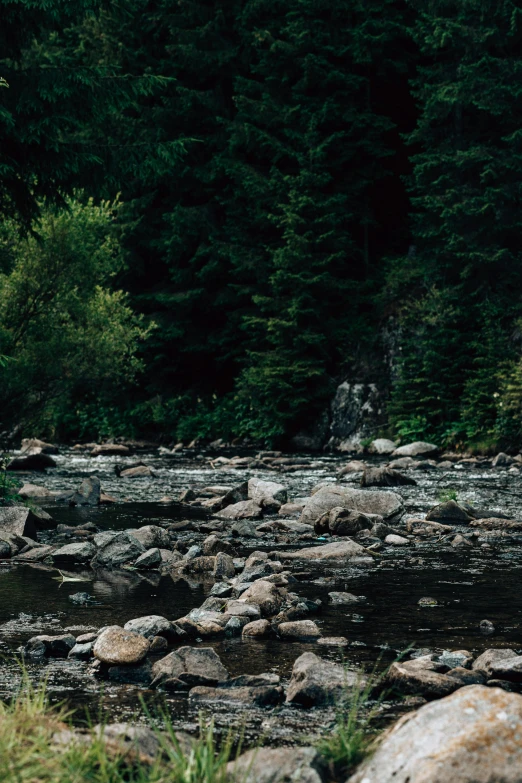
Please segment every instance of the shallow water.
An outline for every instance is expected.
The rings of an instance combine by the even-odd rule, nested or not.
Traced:
[[[292,588],[300,595],[322,599],[325,611],[314,617],[325,636],[347,636],[350,645],[342,649],[309,643],[232,639],[201,642],[214,647],[232,675],[273,671],[288,679],[294,661],[304,650],[311,650],[324,657],[345,661],[350,667],[383,665],[411,646],[433,650],[467,649],[476,654],[491,646],[522,647],[522,594],[519,589],[522,551],[516,535],[464,552],[420,542],[414,547],[387,551],[373,564],[354,565],[343,570],[305,566],[313,573]],[[0,649],[9,655],[0,670],[0,696],[12,693],[21,675],[11,656],[28,638],[39,633],[59,633],[62,629],[97,628],[148,614],[159,614],[175,620],[202,604],[213,583],[126,571],[79,569],[69,571],[85,581],[59,583],[56,570],[42,565],[0,564]],[[144,454],[138,456],[156,471],[151,479],[119,479],[113,465],[136,462],[136,458],[91,458],[68,451],[58,458],[58,467],[44,475],[33,474],[27,479],[55,491],[75,488],[84,476],[95,474],[101,478],[103,490],[123,503],[98,509],[75,509],[54,505],[48,509],[60,523],[75,524],[89,520],[102,529],[127,529],[146,524],[160,524],[180,517],[175,508],[156,502],[164,495],[176,497],[181,489],[219,484],[233,486],[254,475],[286,484],[291,498],[308,495],[312,487],[321,482],[336,482],[336,469],[348,460],[337,457],[319,457],[320,466],[293,473],[212,468],[201,459]],[[521,517],[522,477],[486,468],[465,468],[448,471],[411,472],[419,486],[398,488],[405,499],[408,515],[423,514],[437,502],[441,490],[456,489],[459,499]],[[101,699],[112,717],[127,716],[138,708],[140,688],[102,683],[91,676],[85,663],[54,660],[45,666],[28,665],[33,677],[47,676],[52,697],[95,709]],[[302,711],[284,707],[277,711],[279,718],[257,717],[281,736],[326,718],[307,719]],[[165,697],[145,691],[150,704],[163,703],[183,725],[196,719],[187,712],[186,700]],[[354,608],[327,606],[328,592],[342,589],[368,598]],[[74,606],[68,596],[83,590],[95,597],[97,605]],[[490,638],[482,636],[478,625],[483,618],[493,621],[497,633]],[[276,550],[274,539],[253,539],[250,549]],[[427,596],[437,599],[437,607],[419,607],[418,599]],[[357,477],[347,477],[342,482],[356,486]],[[202,540],[205,535],[190,533],[190,538]]]

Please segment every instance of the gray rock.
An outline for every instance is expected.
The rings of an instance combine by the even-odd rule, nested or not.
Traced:
[[[270,707],[275,706],[283,700],[284,692],[280,686],[267,685],[256,687],[241,686],[233,687],[220,687],[198,686],[191,689],[189,695],[189,704],[195,707],[201,705],[214,703],[234,705],[262,707]]]
[[[134,560],[145,551],[144,545],[131,534],[125,531],[122,531],[112,535],[102,534],[95,535],[94,542],[98,546],[98,550],[93,560],[93,564],[98,565],[115,567]]]
[[[200,557],[202,554],[202,548],[198,545],[191,545],[185,555],[183,559],[190,560]]]
[[[357,558],[369,558],[367,551],[360,545],[350,539],[346,539],[341,541],[291,552],[282,551],[277,554],[283,559],[330,561],[342,562],[351,560]]]
[[[0,533],[30,538],[36,540],[38,531],[55,528],[56,524],[49,514],[40,509],[36,510],[32,510],[24,506],[13,506],[0,508]]]
[[[229,674],[212,648],[202,648],[182,647],[157,661],[152,667],[153,679],[152,686],[164,685],[168,682],[169,689],[175,691],[183,691],[199,685],[206,685],[213,686],[220,682],[229,678]]]
[[[176,631],[172,623],[162,616],[154,615],[150,615],[133,619],[124,624],[124,630],[135,632],[148,639],[158,636],[162,636],[168,639],[175,639],[177,635]]]
[[[505,467],[509,466],[514,462],[513,458],[506,454],[500,451],[495,457],[492,462],[492,468],[499,467]]]
[[[49,468],[56,467],[56,462],[49,454],[41,453],[31,455],[16,457],[7,466],[7,471],[15,471],[19,470],[26,471],[33,471],[42,472]]]
[[[515,682],[522,682],[522,655],[514,655],[513,657],[495,660],[491,665],[491,673],[492,677]]]
[[[389,545],[398,547],[407,546],[409,545],[409,540],[401,536],[394,534],[390,534],[385,537],[384,542]]]
[[[413,478],[406,476],[391,468],[387,467],[376,467],[365,469],[361,478],[361,487],[388,487],[404,485],[411,485],[415,486],[417,483]]]
[[[70,650],[67,657],[71,659],[85,660],[89,660],[93,654],[93,650],[94,642],[90,642],[82,643],[76,643]]]
[[[95,546],[91,543],[87,541],[69,544],[68,544],[53,552],[52,556],[53,562],[61,563],[84,564],[90,562],[96,552]]]
[[[234,599],[227,602],[226,608],[226,612],[228,615],[248,618],[249,621],[259,620],[261,616],[261,611],[258,605],[251,603],[247,603],[240,600]]]
[[[217,535],[213,534],[204,539],[202,547],[205,556],[214,556],[220,553],[224,553],[232,557],[236,555],[236,551],[233,545],[229,542],[224,540]]]
[[[288,498],[288,493],[285,487],[279,483],[253,478],[248,481],[248,498],[254,502],[258,506],[263,507],[272,505],[274,501],[283,504],[287,502]]]
[[[42,561],[54,553],[54,548],[49,545],[39,545],[14,556],[13,560],[17,562],[33,563]],[[0,546],[7,543],[3,541],[0,542]]]
[[[441,664],[430,660],[429,655],[409,661],[395,662],[390,666],[386,678],[386,683],[400,692],[404,694],[420,695],[428,699],[436,699],[448,695],[460,687],[460,683],[455,679],[441,673],[441,669],[446,668]]]
[[[149,640],[137,633],[115,626],[111,626],[104,630],[98,637],[95,643],[93,650],[95,657],[103,663],[116,666],[136,664],[141,662],[146,656],[149,651],[150,645]]]
[[[393,456],[402,457],[415,457],[431,455],[434,455],[440,450],[436,445],[420,441],[418,441],[410,444],[404,445],[398,448],[393,452]]]
[[[338,536],[351,536],[356,534],[363,530],[372,528],[372,521],[370,517],[360,512],[340,507],[336,507],[324,514],[315,522],[314,529],[319,536],[327,533]]]
[[[37,485],[29,483],[25,483],[18,491],[19,496],[24,499],[29,499],[40,500],[49,499],[53,497],[51,492],[44,487]]]
[[[439,662],[451,669],[458,667],[469,669],[473,661],[473,656],[468,650],[461,650],[451,651],[445,650],[438,658]]]
[[[493,623],[486,619],[479,622],[479,628],[480,632],[484,635],[491,635],[495,633],[496,629]]]
[[[4,540],[0,540],[0,559],[3,559],[11,557],[12,551],[11,546],[8,542]]]
[[[323,763],[317,750],[312,747],[292,747],[290,748],[259,748],[248,751],[232,762],[227,765],[227,773],[232,783],[304,783],[322,783],[324,771]]]
[[[237,521],[242,520],[259,519],[262,515],[262,510],[260,506],[252,500],[245,500],[228,506],[214,516],[220,519]]]
[[[346,592],[328,592],[329,603],[333,605],[343,605],[343,606],[356,604],[357,603],[365,602],[366,598],[363,596],[357,596],[353,594]]]
[[[322,659],[310,652],[305,652],[294,663],[291,679],[288,687],[286,699],[288,703],[298,704],[305,707],[320,706],[331,704],[337,704],[347,697],[349,691],[357,686],[364,687],[364,678],[341,665]]]
[[[264,617],[270,617],[276,614],[281,608],[284,597],[284,592],[275,585],[265,580],[261,579],[254,583],[241,594],[240,601],[258,606],[261,612]]]
[[[449,500],[432,508],[426,516],[426,521],[447,522],[457,524],[467,524],[473,520],[466,511],[453,500]]]
[[[156,548],[169,550],[171,546],[169,533],[164,529],[156,525],[146,525],[131,531],[133,537],[142,543],[145,549],[146,550]]]
[[[119,474],[120,478],[128,478],[126,479],[151,477],[153,474],[153,472],[149,466],[143,465],[137,465],[122,470]]]
[[[522,732],[522,697],[496,688],[473,685],[461,689],[452,695],[426,705],[402,718],[384,735],[378,748],[357,770],[347,783],[520,783],[522,763],[522,744],[519,739]]]
[[[260,619],[247,623],[242,629],[242,635],[246,637],[265,637],[271,634],[271,623],[266,619]]]
[[[383,438],[379,438],[372,441],[368,449],[370,453],[382,455],[389,455],[393,453],[397,447],[397,444],[392,440]]]
[[[151,548],[139,556],[133,565],[138,569],[142,569],[144,570],[158,567],[162,562],[162,557],[159,548]]]
[[[55,455],[59,453],[58,448],[54,445],[36,438],[23,438],[21,444],[21,454],[24,456],[30,456],[42,454],[48,454]]]
[[[30,638],[25,646],[25,653],[31,657],[43,650],[43,654],[48,657],[56,657],[63,658],[67,657],[70,651],[75,645],[76,641],[73,635],[66,634],[52,636],[50,635],[41,635]]]
[[[508,659],[516,658],[516,652],[510,648],[500,649],[490,648],[476,658],[472,665],[472,670],[483,670],[490,676],[496,664]]]
[[[230,555],[223,552],[219,552],[215,557],[213,572],[213,574],[216,579],[231,578],[235,576],[235,568],[233,559]]]
[[[317,639],[322,635],[316,623],[311,620],[296,620],[298,621],[284,622],[278,625],[277,629],[281,638],[287,640],[302,640]]]
[[[79,488],[69,501],[69,505],[82,506],[96,506],[100,504],[101,488],[100,479],[96,476],[92,476],[83,480]]]
[[[91,457],[104,456],[122,456],[131,454],[129,447],[122,444],[105,443],[94,446],[90,454]]]
[[[387,491],[376,491],[352,489],[348,487],[333,485],[328,485],[322,487],[308,499],[298,522],[306,524],[312,524],[325,513],[336,507],[341,507],[361,512],[365,514],[379,514],[384,520],[397,519],[404,513],[404,505],[401,497],[395,493]]]

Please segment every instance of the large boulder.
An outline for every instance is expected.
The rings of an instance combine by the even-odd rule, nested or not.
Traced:
[[[248,498],[252,500],[259,506],[263,507],[273,505],[274,501],[280,504],[286,503],[288,499],[288,494],[286,488],[279,483],[253,478],[248,481]]]
[[[154,548],[165,549],[169,549],[171,545],[170,540],[170,536],[166,530],[156,525],[145,525],[132,531],[132,537],[140,541],[146,550]]]
[[[393,662],[388,671],[386,681],[388,685],[404,694],[420,695],[428,699],[436,699],[451,694],[462,685],[458,680],[442,673],[446,667],[432,660],[428,657],[424,657],[402,662]]]
[[[110,626],[101,632],[94,645],[93,652],[95,657],[103,663],[116,666],[138,664],[145,658],[150,648],[150,641],[140,634],[126,630],[117,626]]]
[[[355,558],[368,558],[368,551],[363,547],[350,539],[344,539],[344,540],[290,552],[282,551],[278,553],[281,559],[310,560],[329,561],[342,563]]]
[[[98,550],[93,560],[93,565],[108,566],[116,567],[125,563],[135,560],[138,556],[146,551],[142,543],[129,533],[125,531],[115,533],[111,531],[99,534],[94,537],[94,543],[98,546]]]
[[[153,682],[153,687],[162,685],[173,691],[185,691],[198,685],[214,686],[219,682],[229,679],[229,673],[213,649],[209,647],[205,648],[181,647],[158,661],[152,666]]]
[[[26,456],[15,457],[7,466],[7,471],[44,471],[48,468],[56,467],[56,462],[49,454],[43,453],[39,453]]]
[[[440,450],[436,445],[420,441],[409,444],[404,445],[398,448],[393,452],[393,456],[402,457],[414,457],[432,455],[434,455]]]
[[[27,537],[36,540],[38,531],[55,528],[56,524],[49,514],[42,510],[33,510],[23,506],[13,506],[9,507],[0,508],[0,533]]]
[[[227,766],[228,779],[233,783],[288,783],[293,780],[297,783],[323,783],[323,765],[320,755],[314,747],[291,747],[289,748],[258,748],[248,751]]]
[[[154,615],[150,615],[133,619],[127,622],[124,626],[124,630],[138,633],[146,638],[151,639],[156,636],[161,636],[167,639],[171,638],[173,639],[177,637],[178,633],[176,629],[171,622],[162,616]]]
[[[323,515],[316,521],[314,526],[315,532],[321,535],[327,533],[338,536],[352,536],[363,530],[368,530],[372,528],[373,524],[373,520],[366,515],[354,510],[340,507],[335,507]]]
[[[404,485],[410,485],[414,486],[418,483],[414,479],[388,467],[374,467],[365,469],[361,478],[361,487],[388,487]]]
[[[41,454],[47,454],[54,455],[58,454],[58,448],[54,445],[35,438],[24,438],[21,443],[21,454],[24,456],[33,456]]]
[[[507,648],[491,648],[486,650],[479,656],[475,660],[472,665],[472,669],[477,670],[484,671],[486,674],[491,675],[494,667],[500,662],[515,657],[516,653],[513,649]]]
[[[270,617],[276,614],[280,611],[284,598],[284,592],[272,583],[260,578],[252,584],[241,596],[239,601],[256,605],[260,608],[262,616],[266,617]]]
[[[426,516],[427,521],[443,522],[464,525],[472,521],[472,517],[468,514],[466,510],[453,500],[449,500],[438,505],[432,508]]]
[[[432,702],[405,716],[383,735],[378,748],[349,779],[348,783],[519,783],[522,779],[522,696],[499,689],[472,684],[445,698]]]
[[[280,623],[277,629],[279,634],[282,639],[291,640],[312,640],[317,639],[321,636],[321,632],[316,623],[311,620],[307,619]]]
[[[364,680],[356,673],[347,669],[342,665],[322,659],[310,652],[305,652],[294,663],[290,682],[287,691],[286,701],[306,707],[319,706],[339,703],[346,696],[348,691],[358,686],[364,688]]]
[[[376,491],[352,489],[348,487],[335,485],[327,485],[322,487],[308,499],[298,522],[313,525],[318,518],[335,507],[340,507],[357,511],[367,514],[378,514],[385,520],[395,520],[400,518],[405,510],[402,498],[394,492],[376,490]]]
[[[100,504],[101,492],[101,486],[99,478],[96,476],[91,476],[83,480],[79,488],[68,501],[70,505],[77,506],[96,506]]]
[[[96,549],[93,544],[87,541],[68,544],[53,552],[52,556],[53,562],[75,564],[84,564],[90,562],[96,552]]]
[[[369,447],[368,452],[381,455],[389,455],[393,453],[397,447],[397,444],[393,441],[389,439],[383,438],[379,438],[372,441]]]

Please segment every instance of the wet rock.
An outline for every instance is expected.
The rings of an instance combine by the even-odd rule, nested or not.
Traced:
[[[450,545],[454,548],[465,549],[473,548],[474,545],[472,541],[465,537],[458,533],[452,541]]]
[[[91,642],[79,643],[77,642],[70,650],[67,657],[71,659],[84,660],[88,660],[92,657],[93,653],[93,648],[94,644],[91,640]]]
[[[224,553],[232,557],[237,554],[233,545],[229,542],[224,540],[217,535],[214,534],[207,537],[203,542],[202,548],[203,554],[208,556],[215,555],[219,553]]]
[[[53,562],[59,563],[80,564],[88,563],[92,559],[96,552],[96,547],[91,543],[86,541],[84,542],[68,544],[54,551],[52,555]]]
[[[403,457],[401,458],[397,458],[390,462],[389,467],[393,469],[417,469],[421,461],[415,460],[411,457]]]
[[[161,562],[162,566],[167,566],[172,565],[181,560],[183,555],[178,551],[173,551],[161,548],[160,547],[159,551],[161,558]]]
[[[253,501],[259,507],[272,506],[274,502],[281,504],[287,503],[288,497],[288,493],[286,488],[279,483],[253,478],[248,481],[248,498]]]
[[[262,508],[252,500],[245,500],[228,506],[214,516],[220,519],[237,521],[240,520],[259,519],[262,515]]]
[[[418,600],[418,605],[422,607],[430,607],[439,606],[438,601],[436,598],[430,597],[423,597]]]
[[[12,551],[10,544],[5,540],[0,540],[0,559],[3,559],[11,557]],[[52,551],[52,547],[48,548]]]
[[[229,674],[212,648],[203,648],[181,647],[158,661],[152,666],[153,680],[152,686],[165,685],[172,691],[185,691],[198,685],[206,685],[213,686],[220,682],[229,678]]]
[[[115,533],[103,533],[99,534],[94,537],[94,543],[98,546],[98,550],[93,560],[93,564],[98,565],[115,567],[134,560],[145,552],[145,548],[141,542],[136,539],[133,535],[125,531]]]
[[[259,748],[246,752],[235,761],[229,763],[227,767],[227,773],[232,783],[288,783],[292,781],[299,783],[321,783],[325,779],[323,765],[321,758],[317,750],[311,747],[292,747],[290,748]]]
[[[393,528],[381,522],[376,522],[372,527],[370,531],[370,535],[375,538],[378,538],[384,540],[386,536],[394,533]]]
[[[49,545],[40,545],[24,551],[14,556],[13,558],[14,562],[31,563],[41,562],[54,553],[54,548]],[[0,541],[0,552],[3,544],[7,545],[10,549],[10,545],[3,541]]]
[[[248,618],[250,621],[259,620],[261,616],[261,611],[259,605],[252,603],[248,603],[235,599],[227,602],[226,608],[226,612],[228,615]]]
[[[51,492],[44,487],[28,483],[25,483],[18,491],[19,496],[24,499],[29,499],[40,500],[49,499],[53,497]]]
[[[121,665],[109,667],[107,674],[110,681],[122,684],[149,686],[152,680],[152,667],[149,661],[146,660],[141,663],[130,665]]]
[[[492,518],[482,518],[474,520],[470,523],[470,527],[477,528],[481,528],[487,530],[505,530],[518,531],[522,530],[522,522],[517,520],[507,520],[504,518],[499,518],[496,517]]]
[[[363,596],[357,596],[353,594],[346,592],[328,592],[329,603],[333,605],[343,605],[343,606],[356,604],[357,603],[365,602],[366,598]]]
[[[36,438],[23,438],[21,444],[21,452],[23,456],[30,456],[44,453],[45,454],[57,455],[59,452],[58,448],[53,444],[48,443]]]
[[[63,658],[67,657],[71,649],[75,646],[76,640],[72,635],[69,634],[52,636],[50,635],[41,635],[30,638],[25,646],[25,653],[31,657],[35,657],[43,652],[46,657],[54,657]]]
[[[233,558],[224,552],[218,552],[215,557],[213,570],[213,574],[216,579],[231,578],[235,576],[235,568]]]
[[[149,466],[143,465],[139,465],[127,468],[122,470],[119,474],[120,478],[125,478],[129,479],[136,478],[142,478],[149,477],[153,476],[153,472]]]
[[[213,703],[248,706],[265,707],[272,707],[283,701],[284,692],[281,686],[266,685],[257,687],[240,686],[236,687],[220,687],[198,686],[191,689],[189,695],[189,704],[194,707],[201,705]]]
[[[100,504],[101,488],[100,479],[96,476],[92,476],[83,480],[78,489],[69,500],[69,505],[76,506],[96,506]]]
[[[224,583],[218,583],[212,586],[210,593],[211,596],[220,597],[226,598],[232,595],[233,589],[232,585]]]
[[[522,682],[522,655],[514,655],[513,657],[494,660],[491,664],[491,673],[492,677],[515,682]]]
[[[112,444],[109,443],[105,444],[101,444],[94,447],[90,453],[90,457],[105,456],[122,456],[130,454],[130,450],[127,446],[120,444]]]
[[[519,783],[522,764],[522,745],[519,740],[522,727],[522,697],[498,689],[476,685],[467,687],[443,699],[426,705],[400,719],[384,736],[376,751],[357,770],[347,783],[450,783]]]
[[[56,467],[56,461],[48,454],[41,453],[25,456],[15,457],[7,466],[7,471],[28,471],[43,472],[48,468],[52,468]]]
[[[68,596],[68,600],[77,605],[83,606],[87,606],[94,602],[95,598],[86,592],[79,592]]]
[[[439,656],[438,661],[446,666],[450,669],[453,669],[459,667],[469,669],[473,661],[473,656],[469,651],[465,650],[450,651],[446,650]]]
[[[401,536],[394,534],[388,534],[384,540],[385,543],[392,546],[398,547],[409,546],[409,540]]]
[[[433,507],[426,516],[426,521],[444,522],[448,522],[452,524],[467,524],[472,521],[472,519],[465,509],[460,506],[453,499]]]
[[[297,620],[299,621],[288,622],[284,622],[278,625],[277,629],[281,638],[287,640],[306,640],[317,639],[322,635],[316,623],[310,620]]]
[[[124,630],[134,632],[148,639],[158,636],[162,636],[168,639],[175,639],[177,635],[172,623],[163,616],[153,615],[148,615],[128,621],[124,626]]]
[[[372,441],[368,449],[370,453],[382,455],[389,455],[393,453],[397,447],[397,444],[392,440],[383,438],[379,438]]]
[[[499,649],[491,648],[486,650],[473,662],[472,667],[473,670],[484,670],[488,675],[492,674],[493,669],[497,663],[516,657],[516,652],[510,648],[504,649]]]
[[[158,567],[161,563],[162,559],[160,551],[158,548],[149,549],[138,557],[133,565],[138,569],[142,569],[144,570]]]
[[[315,522],[314,529],[317,534],[322,535],[326,533],[338,536],[352,536],[363,530],[369,530],[372,526],[372,520],[366,515],[360,512],[340,507],[336,507],[324,514]]]
[[[231,489],[223,496],[222,501],[223,507],[226,507],[244,501],[248,500],[248,482],[243,482],[243,483]]]
[[[344,647],[348,645],[348,639],[345,637],[322,637],[317,640],[318,645],[340,647]]]
[[[164,529],[156,525],[146,525],[131,531],[134,538],[141,542],[145,550],[156,548],[169,550],[171,546],[169,533]]]
[[[150,645],[149,640],[140,634],[126,630],[117,626],[111,626],[104,630],[98,637],[95,643],[93,650],[95,657],[103,663],[116,666],[136,664],[141,662],[146,656],[149,651]]]
[[[364,687],[364,678],[341,665],[320,658],[312,653],[308,652],[302,654],[294,663],[291,679],[288,687],[286,699],[288,703],[298,704],[305,707],[320,706],[339,703],[346,697],[348,690],[357,686]]]
[[[312,524],[325,513],[336,507],[341,507],[368,514],[379,514],[385,520],[400,518],[404,510],[402,498],[395,493],[387,491],[376,491],[360,490],[334,485],[327,485],[322,487],[307,500],[299,521],[305,524]]]
[[[487,677],[485,673],[478,670],[472,671],[462,667],[456,667],[447,672],[447,676],[457,680],[461,686],[474,685],[474,684],[485,685]]]
[[[362,475],[361,482],[361,487],[388,487],[406,485],[411,485],[415,486],[417,483],[413,478],[406,476],[391,468],[387,467],[379,468],[366,468]]]
[[[238,537],[255,537],[257,534],[257,529],[255,524],[251,521],[245,519],[237,521],[232,525],[231,530],[232,534]]]
[[[431,455],[434,455],[440,450],[436,445],[420,441],[419,441],[396,448],[392,456],[403,457],[415,457]]]
[[[297,502],[289,502],[282,505],[279,510],[279,515],[283,516],[300,515],[304,507],[305,503],[303,502]]]
[[[513,464],[513,458],[506,454],[500,451],[495,457],[492,462],[492,468],[501,467],[507,467]]]
[[[479,627],[480,632],[484,635],[491,635],[495,633],[496,629],[493,623],[486,619],[480,622]]]
[[[441,664],[431,660],[429,656],[402,662],[395,662],[390,666],[386,678],[386,684],[404,694],[421,695],[429,700],[441,698],[451,693],[461,686],[458,680],[440,672],[440,668],[445,668]]]
[[[188,503],[196,500],[196,494],[193,490],[189,488],[190,489],[183,490],[180,494],[178,498],[179,502],[184,503]]]
[[[276,614],[281,608],[283,602],[284,594],[277,586],[265,580],[261,579],[252,584],[247,590],[243,592],[239,600],[241,601],[259,606],[261,612],[264,617],[270,617]]]
[[[32,510],[24,506],[13,506],[9,507],[0,508],[0,534],[7,534],[21,537],[25,537],[36,540],[38,531],[55,528],[56,524],[48,514],[42,510]]]
[[[203,550],[199,545],[191,545],[184,557],[186,560],[190,560],[198,558],[202,556]]]
[[[331,561],[343,562],[357,558],[368,557],[367,551],[364,547],[349,539],[341,541],[291,552],[282,551],[277,554],[283,559],[310,560]]]
[[[168,644],[167,639],[163,636],[155,636],[151,638],[150,651],[151,654],[156,654],[166,652],[168,649]]]
[[[266,619],[260,619],[247,623],[242,629],[242,635],[246,637],[264,637],[271,634],[271,623]]]

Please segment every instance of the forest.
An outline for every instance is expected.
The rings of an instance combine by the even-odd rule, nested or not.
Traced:
[[[522,124],[522,7],[508,0],[161,0],[2,0],[0,35],[0,427],[4,438],[34,434],[61,440],[134,437],[179,441],[245,438],[277,447],[327,413],[336,386],[343,381],[377,384],[388,402],[380,436],[429,440],[447,448],[509,449],[520,443],[522,423]]]

